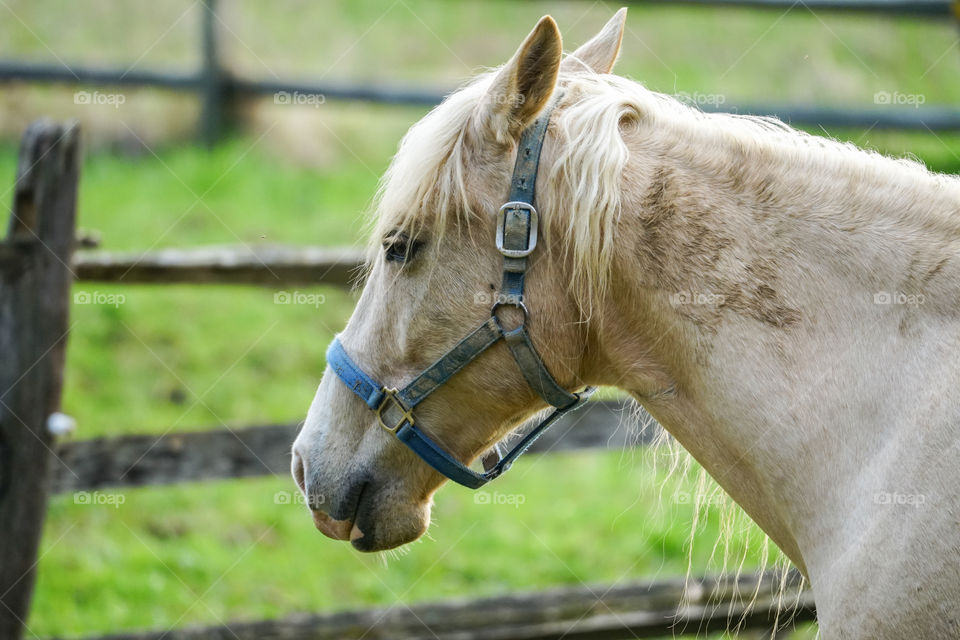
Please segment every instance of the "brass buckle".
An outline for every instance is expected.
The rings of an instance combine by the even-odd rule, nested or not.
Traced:
[[[414,419],[412,415],[412,410],[408,410],[399,399],[397,396],[398,391],[396,388],[384,389],[384,397],[380,404],[376,410],[377,419],[381,427],[390,433],[395,435],[398,429],[404,425],[404,423],[414,424]],[[388,426],[384,421],[383,412],[391,402],[399,409],[402,415],[399,421],[392,427]]]

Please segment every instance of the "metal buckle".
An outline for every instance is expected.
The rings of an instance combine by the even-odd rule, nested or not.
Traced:
[[[414,424],[414,419],[412,415],[412,410],[408,410],[397,397],[398,390],[394,388],[384,389],[384,397],[380,404],[376,410],[377,419],[381,427],[390,433],[395,435],[399,428],[405,423]],[[384,421],[383,417],[383,413],[387,406],[391,401],[400,411],[402,415],[399,421],[392,427],[388,426]]]
[[[536,247],[538,236],[538,212],[531,204],[519,201],[512,201],[506,203],[499,208],[497,216],[496,247],[505,257],[514,258],[522,258],[528,256]],[[526,249],[508,249],[503,246],[504,238],[505,216],[507,210],[513,211],[520,210],[526,210],[529,214],[529,230],[528,243]]]

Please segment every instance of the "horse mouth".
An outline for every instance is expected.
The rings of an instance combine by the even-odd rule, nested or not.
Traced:
[[[363,533],[356,523],[365,492],[369,485],[369,481],[365,481],[348,491],[346,499],[335,512],[348,516],[342,519],[336,519],[326,512],[318,509],[310,508],[315,527],[322,533],[331,539],[344,541],[348,540],[355,544],[363,537]]]
[[[429,525],[429,503],[419,504],[403,502],[396,503],[379,500],[368,483],[360,492],[363,499],[358,499],[351,506],[351,510],[334,511],[339,515],[351,513],[343,519],[335,519],[327,512],[316,510],[311,511],[314,524],[319,531],[329,538],[340,541],[349,541],[354,550],[367,553],[386,551],[414,541],[423,535]]]

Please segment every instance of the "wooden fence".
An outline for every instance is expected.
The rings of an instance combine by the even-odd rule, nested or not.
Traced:
[[[75,207],[79,159],[77,126],[42,121],[30,125],[22,141],[8,234],[0,244],[0,601],[0,639],[20,640],[33,591],[38,548],[49,495],[61,492],[288,473],[290,445],[298,428],[294,423],[156,436],[134,435],[57,443],[48,425],[59,409],[73,269],[80,278],[118,282],[209,282],[269,285],[297,283],[347,285],[361,257],[353,250],[266,248],[251,258],[250,250],[210,249],[167,251],[138,257],[101,253],[75,256]],[[692,584],[684,601],[681,580],[604,587],[565,589],[394,609],[305,616],[219,627],[116,635],[115,639],[277,638],[281,640],[351,638],[535,639],[607,639],[679,635],[726,628],[731,623],[745,629],[769,629],[776,618],[814,619],[812,595],[800,589],[795,575],[783,584],[768,575],[705,578]],[[612,402],[593,402],[546,433],[533,450],[547,451],[589,447],[620,447],[648,443],[654,431],[636,437],[620,426],[625,406]]]
[[[208,145],[215,143],[223,133],[230,104],[238,98],[257,96],[273,96],[276,102],[281,95],[321,96],[325,99],[430,106],[440,103],[447,91],[435,88],[356,84],[348,82],[280,81],[243,78],[230,74],[222,60],[218,37],[217,0],[204,0],[197,9],[203,11],[200,36],[201,66],[193,72],[148,71],[101,68],[62,64],[50,65],[8,60],[0,62],[0,83],[17,81],[79,85],[104,85],[122,87],[153,87],[194,93],[201,99],[202,107],[198,129],[199,137]],[[928,131],[960,130],[960,110],[949,106],[916,108],[911,106],[859,109],[810,105],[726,103],[722,105],[699,105],[706,111],[721,110],[754,115],[773,115],[795,125]],[[951,0],[757,0],[625,0],[626,4],[683,5],[766,8],[778,10],[856,12],[957,21],[956,3]]]

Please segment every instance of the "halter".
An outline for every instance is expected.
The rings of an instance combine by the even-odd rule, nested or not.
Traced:
[[[560,386],[550,374],[536,350],[526,329],[528,312],[523,300],[524,278],[527,268],[527,259],[537,245],[539,217],[533,204],[539,160],[552,106],[529,126],[521,135],[508,201],[497,212],[496,247],[504,257],[502,285],[490,317],[402,389],[388,388],[367,375],[347,354],[337,336],[326,353],[327,363],[341,380],[375,412],[380,426],[408,447],[430,466],[449,479],[469,488],[477,489],[504,473],[545,430],[565,414],[580,407],[596,389],[591,386],[573,394]],[[484,460],[485,472],[477,473],[456,459],[417,427],[413,411],[417,405],[500,339],[504,340],[526,381],[554,410],[526,435],[506,455],[500,456],[499,447],[494,448],[498,460],[491,464]],[[500,306],[514,306],[523,312],[523,323],[515,329],[504,330],[496,314]]]

